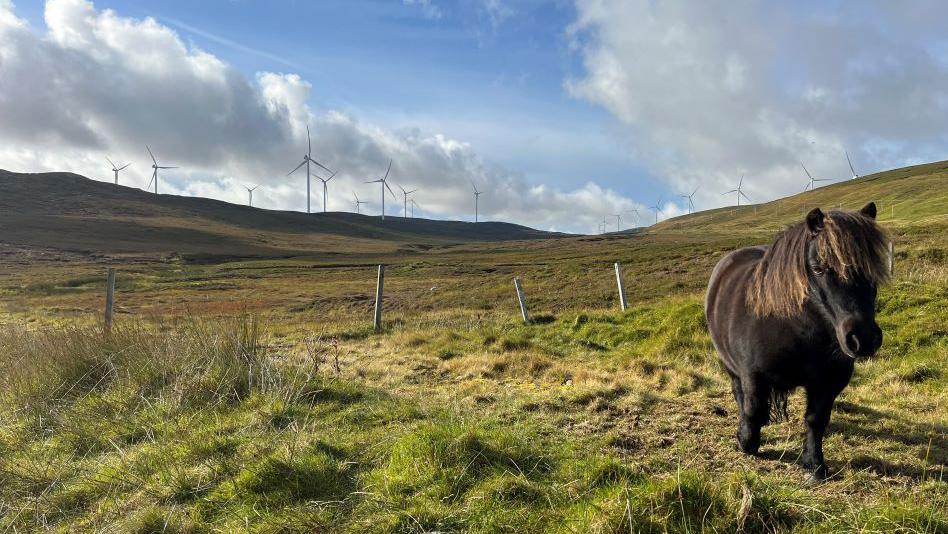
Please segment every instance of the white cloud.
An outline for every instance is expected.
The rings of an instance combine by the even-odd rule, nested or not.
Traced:
[[[948,4],[937,2],[890,3],[882,1],[800,5],[747,0],[720,5],[713,2],[626,0],[576,0],[577,18],[568,32],[584,63],[584,75],[567,81],[567,90],[576,97],[601,105],[628,127],[627,134],[638,159],[680,192],[700,184],[699,208],[729,203],[720,193],[733,188],[742,173],[746,173],[745,189],[755,202],[801,191],[807,181],[798,162],[803,159],[816,177],[849,178],[844,151],[848,149],[860,173],[944,157],[948,116],[948,67],[945,36],[937,28],[948,13]]]
[[[492,26],[496,28],[506,20],[514,15],[515,11],[507,4],[505,0],[482,0],[483,7],[490,21]]]
[[[377,190],[363,182],[380,176],[391,157],[393,182],[422,190],[415,196],[427,215],[472,218],[471,181],[487,193],[481,198],[482,217],[570,231],[591,231],[601,213],[614,213],[642,206],[619,194],[590,183],[577,190],[565,192],[528,183],[521,175],[484,160],[466,143],[439,134],[412,129],[385,130],[334,110],[312,110],[307,104],[314,86],[294,73],[259,73],[252,80],[210,53],[186,45],[173,30],[151,18],[141,20],[123,17],[110,10],[99,11],[85,0],[49,0],[46,5],[46,32],[37,31],[16,16],[8,0],[0,2],[0,168],[23,171],[68,170],[109,181],[113,178],[104,157],[134,163],[120,176],[124,184],[144,186],[150,177],[150,162],[143,146],[149,144],[163,164],[182,167],[162,174],[161,191],[206,196],[243,203],[247,201],[243,184],[262,184],[253,197],[256,206],[283,209],[305,209],[305,178],[299,173],[286,177],[305,152],[307,124],[313,132],[313,156],[340,173],[330,184],[330,210],[351,210],[353,189],[364,199],[377,202]],[[322,205],[314,182],[313,207]],[[378,205],[369,205],[368,212],[377,213]]]

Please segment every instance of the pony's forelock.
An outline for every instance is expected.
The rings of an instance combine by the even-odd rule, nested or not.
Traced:
[[[791,316],[801,310],[809,292],[806,260],[807,246],[815,239],[819,260],[844,280],[860,275],[876,284],[884,283],[888,279],[887,258],[887,236],[875,220],[857,212],[831,211],[824,219],[824,228],[814,235],[803,221],[780,232],[753,272],[751,286],[747,293],[748,303],[758,316]]]

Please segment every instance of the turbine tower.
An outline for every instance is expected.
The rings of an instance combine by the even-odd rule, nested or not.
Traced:
[[[475,184],[472,181],[472,186],[474,194],[475,200],[475,223],[479,222],[478,221],[478,206],[479,196],[484,193],[479,191],[478,191]]]
[[[153,161],[153,166],[152,164],[153,172],[152,179],[146,187],[146,191],[153,181],[154,183],[154,192],[157,196],[158,192],[158,169],[174,169],[179,167],[171,166],[159,166],[157,161],[154,155],[148,146],[146,144],[146,149],[149,153]]]
[[[689,213],[688,211],[689,214],[693,213],[694,209],[693,197],[696,193],[698,189],[697,186],[696,188],[690,195],[686,194],[679,195],[683,198],[684,198],[688,199]]]
[[[305,165],[306,166],[307,184],[307,196],[306,194],[307,213],[311,213],[310,203],[311,199],[311,171],[310,162],[320,167],[326,171],[332,173],[333,171],[329,169],[311,157],[311,140],[309,127],[307,125],[307,131],[308,151],[303,157],[303,161],[295,168],[287,174],[288,177]]]
[[[617,226],[617,232],[620,232],[621,230],[621,214],[614,214],[615,218],[616,216]]]
[[[410,198],[409,201],[411,205],[411,210],[410,215],[413,219],[414,217],[414,210],[415,206],[420,208],[414,198]]]
[[[333,172],[328,178],[324,179],[317,174],[316,177],[322,182],[323,188],[323,213],[326,213],[327,209],[328,186],[327,185],[330,180],[333,179],[337,172]]]
[[[367,202],[365,201],[361,201],[354,191],[353,193],[355,200],[355,205],[357,210],[357,214],[360,214],[360,206],[363,204],[367,204]]]
[[[852,177],[853,179],[857,179],[859,177],[854,169],[854,168],[847,150],[846,152],[846,156],[849,167],[852,173]]]
[[[256,185],[252,187],[244,186],[246,190],[247,189],[249,197],[248,200],[248,206],[252,207],[253,193],[254,190],[260,186]]]
[[[406,219],[408,216],[408,195],[409,195],[417,191],[417,189],[409,191],[406,191],[402,186],[398,185],[399,189],[402,191],[403,195],[404,208],[403,215]]]
[[[805,192],[808,190],[812,191],[815,187],[815,183],[821,181],[831,181],[828,179],[814,179],[805,166],[801,161],[801,166],[805,172],[809,179],[807,186],[802,190]]]
[[[393,198],[397,198],[394,193],[391,189],[386,181],[389,175],[391,168],[392,164],[392,160],[390,158],[390,162],[383,178],[377,180],[366,182],[367,183],[381,183],[381,202],[382,210],[381,219],[384,220],[385,214],[385,191],[387,188],[391,195],[392,193]]]
[[[107,156],[107,161],[111,164],[114,175],[114,184],[118,186],[119,175],[119,171],[120,171],[128,167],[131,163],[125,165],[121,167],[117,167]]]
[[[724,193],[724,195],[735,193],[737,197],[737,206],[740,207],[740,201],[742,196],[748,201],[750,202],[750,199],[743,193],[742,188],[743,181],[744,175],[742,175],[739,184],[737,188]]]
[[[661,212],[661,207],[660,209],[661,201],[661,197],[659,197],[659,199],[655,205],[649,208],[655,210],[655,224],[657,224],[659,215]]]

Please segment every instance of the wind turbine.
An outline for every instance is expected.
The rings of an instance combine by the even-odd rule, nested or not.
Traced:
[[[153,172],[152,179],[146,187],[146,191],[153,181],[154,183],[154,191],[157,196],[158,192],[158,169],[174,169],[179,167],[171,166],[159,166],[157,161],[154,155],[148,146],[146,144],[146,149],[149,153],[153,161],[153,166],[152,164]]]
[[[695,195],[698,189],[697,186],[696,189],[689,195],[685,194],[679,195],[683,198],[687,198],[688,200],[689,210],[689,214],[691,214],[694,210],[693,196]]]
[[[603,219],[601,225],[603,234],[607,232],[607,221],[606,216],[603,216]]]
[[[255,185],[254,187],[250,187],[244,186],[246,190],[247,189],[249,197],[248,202],[248,206],[253,206],[252,202],[253,196],[253,192],[257,187],[258,189],[259,185]]]
[[[737,199],[737,206],[740,207],[740,200],[742,196],[747,200],[750,201],[749,197],[748,197],[743,193],[742,188],[743,181],[744,175],[742,175],[740,180],[739,185],[736,189],[723,193],[725,195],[732,193],[736,193]]]
[[[636,209],[629,209],[631,210],[626,210],[626,213],[634,213],[635,215],[636,221],[637,221],[641,220],[641,216],[638,210]]]
[[[478,221],[478,204],[479,196],[484,193],[483,192],[479,192],[476,187],[476,185],[472,182],[471,181],[475,199],[475,223],[479,222]]]
[[[801,162],[801,166],[805,172],[809,179],[808,185],[804,188],[804,193],[808,190],[812,191],[815,187],[815,183],[821,181],[831,181],[828,179],[814,179],[807,169],[806,169],[805,165]]]
[[[414,198],[409,199],[411,206],[411,214],[410,214],[412,218],[414,217],[413,213],[415,207],[419,207]]]
[[[621,230],[621,214],[615,214],[614,216],[616,217],[617,225],[617,232],[620,232]]]
[[[333,179],[337,172],[333,172],[328,178],[324,179],[318,175],[315,176],[321,181],[323,186],[323,212],[326,213],[327,209],[327,205],[328,187],[327,185],[330,180]]]
[[[354,191],[353,194],[355,199],[355,203],[357,211],[357,214],[360,214],[360,206],[363,204],[367,204],[367,202],[365,201],[361,201]]]
[[[381,219],[384,220],[385,212],[385,193],[386,188],[392,194],[393,198],[397,198],[394,193],[391,189],[386,181],[389,175],[391,168],[392,164],[392,160],[390,158],[390,162],[383,178],[377,180],[366,182],[367,183],[381,183],[381,202],[382,210]]]
[[[403,193],[404,210],[403,214],[406,219],[408,216],[408,195],[409,195],[417,191],[417,189],[409,191],[406,191],[402,186],[398,185],[399,188]]]
[[[853,179],[857,179],[859,177],[854,169],[854,168],[847,150],[846,155],[847,161],[851,170]]]
[[[305,165],[306,166],[307,182],[307,193],[306,197],[307,201],[307,213],[311,213],[310,205],[311,197],[310,191],[311,175],[310,163],[313,163],[328,172],[333,173],[332,169],[329,169],[311,157],[311,140],[309,127],[307,125],[307,131],[308,151],[303,157],[303,161],[295,168],[287,174],[288,177]]]
[[[119,173],[122,170],[128,167],[131,163],[125,165],[121,167],[118,167],[107,157],[108,162],[112,165],[112,170],[115,176],[114,181],[115,185],[118,185]]]
[[[655,205],[649,208],[655,210],[655,224],[657,224],[658,220],[659,213],[661,213],[661,209],[660,207],[661,201],[661,197],[659,197],[659,199]]]

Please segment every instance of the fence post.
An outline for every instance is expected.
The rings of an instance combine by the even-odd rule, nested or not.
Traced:
[[[106,333],[111,333],[113,318],[113,311],[116,268],[109,268],[107,276],[106,298],[105,309],[105,329]]]
[[[384,265],[379,265],[378,270],[377,287],[375,304],[374,325],[374,330],[376,333],[380,332],[382,327],[381,323],[384,277]]]
[[[525,324],[529,324],[530,320],[520,279],[519,277],[515,277],[514,282],[516,290],[522,316],[523,320]]]
[[[627,309],[627,302],[625,293],[623,280],[621,266],[617,261],[615,264],[615,271],[620,301],[621,310],[624,311]]]
[[[891,276],[893,275],[894,253],[894,242],[889,240],[888,247],[888,267],[889,275]]]

